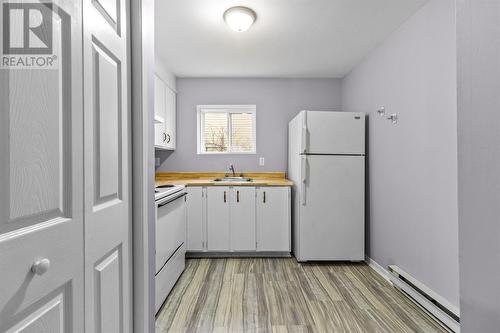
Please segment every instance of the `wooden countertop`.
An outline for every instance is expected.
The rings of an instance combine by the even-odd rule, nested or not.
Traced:
[[[252,182],[234,182],[214,181],[215,178],[222,178],[227,174],[222,172],[168,172],[164,173],[156,173],[155,182],[156,186],[170,184],[176,185],[197,186],[293,186],[293,182],[285,178],[285,172],[262,172],[258,173],[252,172],[243,172],[244,177],[252,178]],[[238,172],[236,176],[240,176]]]

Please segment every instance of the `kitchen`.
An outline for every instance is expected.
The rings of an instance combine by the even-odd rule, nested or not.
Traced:
[[[290,7],[282,23],[288,30],[283,41],[290,48],[318,49],[317,53],[295,57],[282,53],[285,49],[270,44],[275,40],[272,21],[273,6],[251,1],[247,7],[231,7],[224,3],[202,5],[196,1],[180,4],[166,1],[156,4],[155,149],[157,197],[167,188],[174,193],[157,201],[156,248],[156,331],[240,331],[288,329],[367,331],[382,327],[387,331],[421,329],[427,332],[458,331],[458,242],[453,180],[456,174],[451,147],[456,146],[452,122],[432,126],[427,119],[415,119],[409,99],[398,104],[397,94],[409,93],[410,76],[417,73],[395,72],[388,80],[408,82],[390,96],[383,90],[378,97],[363,96],[363,89],[375,90],[374,86],[352,85],[355,79],[374,84],[364,71],[383,52],[392,52],[403,57],[398,61],[413,61],[413,55],[401,53],[407,48],[429,47],[446,42],[439,57],[453,56],[452,2],[439,1],[401,5],[407,16],[392,16],[380,9],[386,23],[383,27],[367,10],[335,21],[333,12],[318,13],[319,8]],[[375,254],[380,250],[368,242],[387,241],[367,222],[366,213],[377,226],[377,208],[382,207],[397,214],[402,212],[368,196],[381,191],[389,197],[403,190],[405,183],[396,184],[381,174],[390,168],[398,178],[421,174],[428,166],[435,170],[424,185],[443,189],[427,199],[441,202],[441,208],[429,207],[427,212],[414,212],[416,220],[438,209],[443,221],[432,218],[412,229],[422,237],[418,242],[397,227],[394,236],[407,241],[408,255],[419,248],[422,241],[428,242],[430,253],[415,261],[395,246],[385,246],[384,251],[397,251],[388,255]],[[323,33],[334,39],[340,39],[360,21],[374,32],[364,51],[319,44]],[[392,140],[423,140],[417,126],[427,127],[427,135],[448,135],[432,147],[424,140],[419,145],[431,150],[418,153],[424,162],[414,162],[412,157],[400,152],[400,162],[390,158],[394,153],[385,148],[401,149]],[[437,117],[449,116],[453,121],[453,61],[431,77],[439,82],[442,93],[435,102],[445,107]],[[369,300],[380,292],[370,284],[387,283],[394,286],[386,297],[395,297],[412,320],[405,320],[391,310],[381,311]],[[338,310],[345,319],[366,311],[361,304],[350,304],[347,300],[361,292],[369,294],[364,300],[379,317],[347,324],[329,317]],[[419,27],[424,21],[442,30],[429,44],[398,45],[396,41],[411,33],[428,34]],[[296,30],[303,35],[312,20],[320,27],[312,40],[288,39]],[[346,305],[347,309],[332,305],[320,311],[318,300]],[[322,72],[313,67],[296,70],[303,62],[322,64]],[[357,287],[351,279],[368,279],[373,282]],[[441,271],[428,272],[425,265],[442,265]],[[427,156],[438,152],[442,155],[433,162],[427,162]],[[402,198],[392,198],[403,207],[412,203]],[[280,298],[300,305],[296,307],[279,304]],[[431,78],[422,76],[423,83],[432,91]],[[338,62],[334,64],[316,57],[327,55]],[[383,170],[378,169],[379,154],[385,157]],[[428,226],[438,222],[442,229],[427,231]],[[286,295],[287,288],[298,288],[299,294]],[[395,222],[396,215],[389,214],[385,225]],[[343,63],[342,52],[351,52],[349,59]],[[291,62],[276,65],[279,56]],[[268,49],[269,59],[262,58],[260,52]],[[307,297],[308,290],[316,290],[317,296]],[[345,29],[336,36],[331,34],[341,26]],[[286,21],[297,22],[302,17],[304,22],[292,26]],[[433,243],[440,237],[448,246]],[[239,16],[243,27],[233,27]],[[286,312],[295,313],[298,318],[288,318]],[[436,55],[429,65],[440,63]],[[206,57],[201,58],[196,50],[203,50]],[[393,327],[387,323],[393,320],[399,324]],[[390,62],[394,55],[384,56]],[[447,283],[438,280],[445,275]]]
[[[500,326],[500,243],[500,176],[500,97],[500,28],[500,2],[488,0],[59,0],[2,0],[0,44],[0,251],[0,332],[436,332],[495,333]]]

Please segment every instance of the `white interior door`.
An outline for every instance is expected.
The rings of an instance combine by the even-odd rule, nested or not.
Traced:
[[[129,12],[129,2],[125,0],[84,0],[84,44],[85,150],[84,156],[85,170],[85,311],[86,332],[130,332],[132,319],[131,292],[132,284],[131,259],[130,148],[129,75],[130,71],[129,50]]]
[[[365,191],[364,178],[364,156],[338,156],[314,155],[306,157],[306,196],[300,207],[300,250],[298,256],[298,260],[364,260],[364,227],[365,223],[364,204]]]
[[[45,20],[49,14],[52,19],[53,54],[58,56],[54,68],[21,68],[13,70],[0,69],[0,332],[84,332],[83,311],[83,188],[82,59],[82,46],[81,1],[51,1],[52,7],[45,7],[44,15],[36,15],[39,8],[32,8],[32,14]],[[23,2],[16,15],[21,21],[16,23],[19,29],[23,26],[22,17],[28,18],[26,9],[37,4]],[[12,13],[0,13],[0,17],[4,18]],[[50,36],[50,31],[41,31]]]

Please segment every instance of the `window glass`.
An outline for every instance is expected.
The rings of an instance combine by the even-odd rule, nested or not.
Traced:
[[[227,152],[229,144],[228,139],[228,113],[221,113],[209,112],[204,114],[204,140],[205,138],[204,146],[205,152]]]

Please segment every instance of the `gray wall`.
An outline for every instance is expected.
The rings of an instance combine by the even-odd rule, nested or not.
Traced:
[[[339,110],[341,106],[341,87],[340,80],[334,79],[177,79],[177,150],[172,153],[156,153],[164,161],[157,171],[226,171],[230,163],[234,163],[236,171],[287,171],[287,131],[288,123],[301,109],[328,110]],[[197,121],[196,106],[202,104],[257,104],[257,155],[197,155]],[[258,157],[265,157],[265,166],[261,167],[258,163]]]
[[[390,264],[398,265],[455,305],[459,304],[457,177],[456,67],[455,0],[432,0],[393,34],[343,80],[343,107],[345,111],[360,111],[369,113],[369,173],[367,239],[367,254],[385,268]],[[384,105],[389,113],[397,113],[400,119],[398,124],[394,126],[387,120],[378,116],[375,110]]]
[[[482,333],[499,332],[500,327],[500,135],[500,4],[497,0],[457,0],[458,73],[458,164],[460,283],[460,296],[462,333]]]

